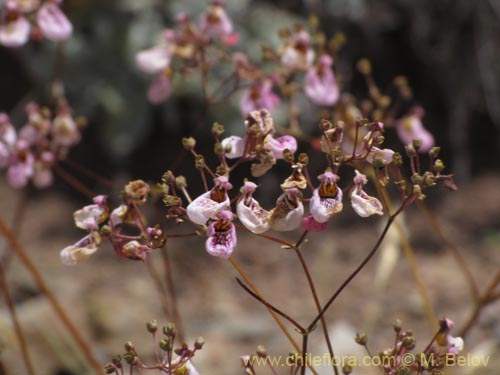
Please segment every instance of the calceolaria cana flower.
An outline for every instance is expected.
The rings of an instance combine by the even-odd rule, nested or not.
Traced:
[[[305,84],[304,88],[307,96],[314,104],[325,106],[332,106],[339,100],[340,91],[332,69],[333,59],[328,55],[321,56],[317,65],[309,68],[305,77]]]
[[[208,238],[206,242],[206,250],[210,255],[226,259],[230,257],[237,243],[236,231],[233,223],[234,215],[231,211],[225,210],[217,214],[217,219],[211,222],[208,227],[207,234]]]
[[[340,212],[343,208],[342,199],[343,196],[342,189],[338,187],[336,182],[338,178],[336,175],[329,170],[327,170],[318,177],[320,181],[320,186],[314,190],[310,203],[309,209],[312,216],[318,223],[325,223],[335,214]]]
[[[270,212],[270,227],[276,231],[290,231],[295,229],[300,226],[304,212],[301,194],[297,188],[291,188],[284,191],[284,193],[277,199],[275,207]]]
[[[379,215],[383,215],[383,207],[381,203],[377,198],[370,196],[363,190],[363,185],[367,184],[367,179],[365,175],[361,174],[359,171],[355,170],[356,175],[353,180],[354,182],[354,187],[351,194],[351,204],[354,210],[359,216],[364,217],[368,217],[375,214]]]
[[[269,229],[269,212],[261,207],[258,201],[252,196],[258,186],[254,183],[246,180],[244,184],[240,189],[241,195],[237,203],[236,209],[238,218],[245,227],[252,232],[258,234],[265,232]]]
[[[226,176],[219,176],[214,179],[215,186],[209,191],[201,195],[191,202],[187,207],[187,214],[190,220],[199,225],[204,225],[211,218],[215,219],[220,212],[230,206],[230,201],[227,192],[233,187]]]

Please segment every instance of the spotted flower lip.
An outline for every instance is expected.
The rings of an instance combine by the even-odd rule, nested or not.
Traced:
[[[398,122],[396,126],[398,135],[401,141],[406,145],[412,143],[415,139],[419,139],[421,142],[421,146],[418,151],[422,153],[428,152],[435,144],[434,138],[432,134],[425,128],[421,120],[421,116],[418,114],[412,114],[405,117]]]
[[[338,100],[340,95],[340,91],[332,69],[333,59],[328,55],[323,55],[319,60],[319,64],[308,69],[305,79],[304,89],[307,96],[314,104],[325,106],[333,106]]]
[[[325,223],[334,215],[343,209],[342,199],[343,195],[342,189],[337,186],[336,182],[338,178],[335,174],[329,171],[324,171],[326,172],[319,176],[320,186],[313,191],[313,195],[310,202],[310,211],[313,218],[320,223]]]
[[[219,176],[214,179],[215,184],[214,188],[198,197],[189,204],[186,209],[189,219],[195,223],[204,226],[209,219],[215,219],[217,215],[226,208],[230,206],[230,200],[227,194],[227,190],[230,190],[232,187],[227,178],[223,176]]]
[[[206,250],[210,255],[226,259],[230,257],[237,243],[236,231],[233,223],[234,215],[231,211],[226,210],[219,212],[217,220],[210,223],[207,230],[208,238],[206,242]]]
[[[295,229],[300,226],[304,212],[304,208],[300,196],[300,191],[296,188],[292,188],[286,190],[277,200],[274,208],[270,212],[270,227],[276,231],[290,231]]]
[[[97,251],[98,247],[101,242],[101,238],[98,232],[92,232],[87,235],[80,240],[76,243],[65,248],[60,252],[60,258],[62,263],[68,266],[73,266],[82,261],[88,258]]]
[[[362,217],[368,217],[375,214],[379,215],[383,215],[383,207],[381,203],[377,198],[370,196],[362,190],[363,185],[367,184],[367,179],[365,175],[361,174],[359,171],[355,170],[354,184],[355,186],[351,194],[351,205],[357,214]]]
[[[259,203],[252,195],[258,186],[254,182],[246,181],[239,191],[243,194],[236,205],[238,219],[250,231],[257,234],[263,233],[269,229],[269,212],[261,207]]]
[[[37,19],[38,25],[44,36],[49,39],[57,42],[66,40],[72,35],[73,27],[71,23],[55,2],[48,1],[40,8],[37,14]]]

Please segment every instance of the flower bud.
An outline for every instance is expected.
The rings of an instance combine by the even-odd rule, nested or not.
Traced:
[[[182,205],[182,201],[180,197],[166,194],[168,195],[164,195],[163,199],[162,199],[164,204],[168,207],[181,207]]]
[[[224,155],[225,152],[224,148],[220,142],[216,142],[214,146],[214,153],[217,155]]]
[[[196,140],[192,137],[187,137],[189,138],[183,138],[182,141],[183,147],[187,150],[193,150],[196,144]]]
[[[434,164],[434,170],[438,173],[442,172],[444,170],[445,166],[441,159],[437,159]]]
[[[357,66],[358,71],[364,75],[367,75],[371,74],[372,70],[371,62],[366,58],[363,58],[358,61],[356,66]]]
[[[212,129],[212,134],[215,136],[220,136],[224,131],[224,126],[216,122],[216,123],[213,124]]]
[[[205,342],[205,340],[204,338],[200,336],[195,340],[194,347],[197,350],[201,350]]]
[[[173,338],[175,337],[177,332],[176,329],[176,325],[173,323],[168,323],[163,329],[163,333],[167,336]]]
[[[155,333],[157,331],[158,325],[156,320],[152,320],[146,324],[147,331],[151,333]]]
[[[418,185],[422,184],[423,179],[422,176],[417,173],[416,173],[411,176],[411,180],[413,184]]]
[[[172,171],[168,170],[162,175],[162,181],[168,184],[174,181],[175,177]]]
[[[352,367],[348,365],[344,365],[342,368],[342,371],[344,375],[348,375],[352,373]]]
[[[104,225],[100,228],[99,232],[100,231],[101,236],[107,236],[111,234],[111,229],[108,225]]]
[[[126,362],[130,365],[137,363],[137,356],[135,352],[132,351],[125,354],[124,353],[124,358]]]
[[[421,148],[422,144],[422,140],[420,139],[414,139],[412,143],[415,150],[417,151]]]
[[[195,159],[195,167],[198,169],[203,169],[205,165],[205,160],[203,156],[204,155],[197,155]]]
[[[435,186],[436,184],[434,175],[430,172],[425,172],[423,179],[424,186],[430,187],[431,186]]]
[[[163,339],[159,341],[159,346],[162,350],[167,351],[171,351],[173,346],[173,344],[172,339],[168,338],[167,339]]]
[[[400,319],[396,319],[393,325],[394,330],[399,333],[402,329],[402,321]]]
[[[411,143],[405,146],[407,156],[411,158],[416,156],[417,154],[413,143]]]
[[[440,150],[440,147],[439,147],[435,146],[437,147],[432,147],[429,151],[429,156],[433,158],[437,158],[439,154]]]
[[[404,366],[400,366],[396,371],[396,375],[410,375],[411,373],[409,368]]]
[[[131,341],[127,341],[124,345],[124,347],[127,352],[132,351],[134,350],[134,346],[132,342]]]
[[[262,358],[266,358],[268,355],[268,354],[264,346],[260,345],[258,347],[257,345],[257,350],[256,352],[258,356]]]
[[[294,164],[294,155],[291,150],[287,149],[286,149],[284,150],[283,151],[283,158],[285,162],[292,164]]]
[[[120,355],[118,355],[112,359],[112,363],[117,367],[119,368],[123,365],[121,365],[122,359]]]
[[[364,333],[359,334],[357,333],[355,338],[355,342],[360,345],[365,346],[367,343],[367,334],[363,332]]]
[[[114,373],[117,369],[115,365],[112,363],[107,363],[104,368],[106,374],[110,374]]]
[[[405,348],[411,351],[412,350],[415,348],[416,344],[416,339],[412,336],[408,336],[403,339],[402,343]]]
[[[397,166],[397,167],[402,165],[403,163],[402,157],[400,153],[396,152],[393,155],[393,161],[392,159],[393,165]]]
[[[176,187],[180,189],[184,189],[188,187],[186,179],[184,176],[180,175],[175,178],[175,183]]]

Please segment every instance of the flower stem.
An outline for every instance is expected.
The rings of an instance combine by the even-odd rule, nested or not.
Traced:
[[[21,351],[22,357],[26,367],[28,374],[35,374],[33,366],[29,356],[25,338],[16,312],[16,308],[11,295],[8,288],[7,281],[2,264],[0,262],[0,289],[3,293],[6,304],[14,326],[14,330],[18,340]]]
[[[47,298],[52,307],[82,351],[90,365],[97,374],[104,374],[100,364],[93,354],[91,348],[71,321],[46,283],[38,270],[24,249],[18,241],[16,237],[5,224],[3,220],[0,217],[0,232],[3,234],[10,244],[12,249],[19,258],[22,263],[31,274],[40,290]]]

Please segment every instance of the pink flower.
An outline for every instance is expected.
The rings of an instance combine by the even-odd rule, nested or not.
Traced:
[[[19,47],[27,43],[30,33],[30,24],[28,20],[14,10],[10,11],[8,9],[7,13],[7,17],[12,19],[5,24],[0,26],[0,44],[7,47]]]
[[[355,186],[351,194],[351,204],[354,210],[359,216],[364,217],[368,217],[375,214],[379,215],[383,215],[383,207],[381,203],[377,198],[369,196],[362,189],[363,185],[367,184],[367,179],[365,175],[361,174],[359,171],[355,170],[356,175],[354,178],[354,184]]]
[[[323,55],[320,59],[318,65],[308,69],[305,79],[305,93],[314,104],[325,106],[332,106],[338,101],[340,93],[332,68],[332,58],[328,55]]]
[[[269,212],[261,207],[257,200],[251,197],[258,186],[254,183],[246,180],[240,191],[242,195],[237,204],[237,212],[238,218],[245,227],[252,232],[259,234],[269,230]]]
[[[34,172],[34,164],[35,160],[34,157],[30,151],[28,143],[23,140],[19,140],[16,144],[15,149],[9,161],[9,166],[7,174],[7,178],[10,185],[14,188],[22,188],[27,185]]]
[[[320,232],[326,230],[327,226],[327,222],[320,222],[316,221],[312,215],[308,215],[303,219],[301,224],[303,229],[310,231],[316,232]]]
[[[336,175],[329,171],[324,171],[326,172],[319,176],[320,186],[313,191],[313,195],[310,202],[310,211],[313,218],[320,223],[325,223],[335,214],[341,211],[343,207],[342,200],[343,195],[342,190],[337,186],[336,182],[338,178]]]
[[[301,200],[300,191],[296,188],[292,188],[286,190],[277,200],[274,208],[270,212],[270,227],[276,231],[290,231],[295,229],[300,226],[304,212],[304,208]]]
[[[172,91],[172,84],[170,78],[166,75],[160,72],[152,82],[149,87],[148,92],[148,98],[150,102],[154,104],[158,104],[166,100],[171,95]]]
[[[257,80],[250,88],[245,90],[241,98],[240,105],[240,110],[244,116],[248,115],[250,112],[258,110],[264,108],[271,111],[280,103],[280,98],[272,90],[273,85],[271,81],[267,80],[263,82]]]
[[[232,222],[234,218],[233,212],[225,210],[219,213],[217,220],[210,223],[207,232],[208,238],[206,242],[206,250],[210,255],[219,257],[226,259],[230,257],[237,243],[237,240],[235,228]]]
[[[115,250],[119,256],[126,257],[124,258],[135,260],[144,260],[149,253],[150,253],[152,249],[136,240],[133,240],[126,243],[119,249],[115,245]]]
[[[390,149],[380,149],[374,146],[371,148],[371,152],[368,155],[366,159],[370,164],[374,164],[373,163],[376,159],[381,160],[384,165],[387,165],[391,163],[393,159],[394,151]]]
[[[297,149],[297,143],[296,139],[292,136],[288,135],[285,135],[278,138],[269,137],[267,143],[268,147],[272,150],[273,154],[276,159],[283,159],[283,151],[286,149],[290,150],[293,153],[295,153]]]
[[[98,247],[101,242],[101,238],[98,232],[94,231],[84,237],[76,243],[63,249],[60,253],[60,258],[62,263],[68,266],[74,266],[79,262],[85,260],[97,251]]]
[[[106,219],[107,215],[105,207],[97,204],[88,205],[74,212],[73,216],[74,218],[75,224],[78,228],[90,231],[98,230],[98,225],[102,223]]]
[[[284,49],[284,51],[281,57],[281,61],[282,65],[290,69],[295,70],[307,70],[312,64],[315,56],[314,52],[310,47],[310,35],[305,31],[301,31],[292,37],[291,41],[289,43]]]
[[[122,204],[116,208],[111,212],[110,219],[110,223],[112,227],[115,227],[125,221],[128,211],[128,207],[126,204]]]
[[[47,1],[39,10],[37,16],[38,25],[44,36],[48,39],[58,42],[66,40],[72,35],[73,27],[71,23],[66,16],[61,10],[54,0],[52,1]]]
[[[203,35],[209,37],[223,37],[231,35],[233,31],[233,26],[232,22],[225,11],[220,1],[214,1],[208,8],[206,12],[200,17],[200,29]]]
[[[36,161],[34,169],[34,174],[32,178],[33,184],[38,188],[45,188],[51,186],[53,182],[53,174],[50,166],[42,161]]]
[[[406,116],[397,123],[397,132],[400,139],[406,146],[414,141],[412,140],[418,139],[422,142],[419,151],[420,152],[424,153],[429,151],[433,147],[435,143],[433,135],[423,126],[421,119],[421,114],[417,113]]]
[[[135,58],[137,66],[146,73],[153,74],[161,72],[167,68],[170,64],[172,55],[172,50],[171,45],[165,44],[163,45],[157,46],[150,49],[144,50],[138,53]]]
[[[236,136],[229,136],[221,141],[222,146],[225,150],[229,150],[225,154],[226,157],[231,159],[241,157],[243,156],[245,149],[245,145],[248,138],[243,138]]]
[[[215,187],[214,188],[198,197],[189,204],[186,209],[189,219],[195,223],[204,226],[209,219],[215,219],[219,213],[229,207],[230,207],[230,201],[227,193],[232,187],[227,178],[223,176],[214,178]]]

